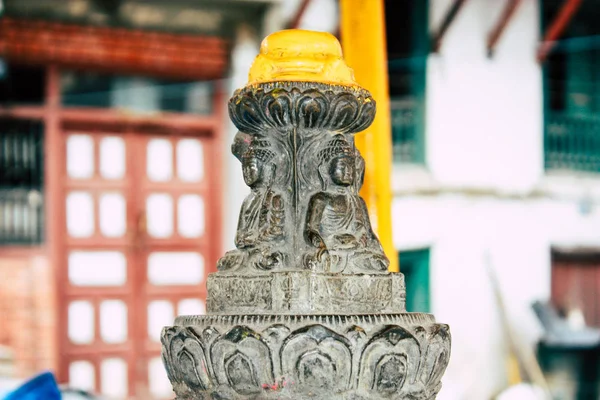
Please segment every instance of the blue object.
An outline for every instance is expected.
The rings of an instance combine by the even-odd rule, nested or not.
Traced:
[[[55,379],[52,373],[47,372],[42,374],[41,374],[28,381],[4,398],[4,400],[61,400],[61,395]]]

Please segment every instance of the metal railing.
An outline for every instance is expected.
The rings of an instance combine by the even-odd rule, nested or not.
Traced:
[[[419,113],[419,103],[411,99],[391,99],[392,145],[394,162],[406,164],[419,164],[423,163],[423,133],[421,127]]]
[[[43,238],[44,215],[43,210],[43,139],[42,124],[35,121],[0,119],[0,245],[9,245],[38,244],[42,242]]]
[[[0,189],[0,245],[18,245],[37,244],[42,242],[44,221],[43,220],[43,196],[39,190],[21,189]]]
[[[545,131],[545,169],[550,170],[570,170],[600,173],[600,117],[589,115],[571,115],[567,113],[559,113],[553,112],[546,116]]]

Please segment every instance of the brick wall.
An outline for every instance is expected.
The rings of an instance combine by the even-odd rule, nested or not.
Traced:
[[[0,317],[2,329],[0,329],[0,345],[6,346],[11,349],[14,355],[13,376],[19,378],[27,378],[40,371],[54,369],[56,362],[56,342],[55,337],[56,311],[56,304],[54,296],[54,278],[49,264],[46,257],[39,255],[4,255],[0,253]]]

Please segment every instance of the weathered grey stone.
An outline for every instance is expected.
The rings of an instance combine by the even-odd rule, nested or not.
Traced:
[[[450,356],[448,325],[436,324],[432,315],[416,313],[399,314],[343,315],[254,315],[178,317],[174,327],[165,328],[162,335],[164,360],[169,377],[180,400],[197,399],[415,399],[434,399],[441,386],[440,381]]]
[[[162,332],[163,359],[178,399],[396,399],[435,400],[450,354],[450,333],[447,325],[437,324],[431,314],[405,313],[405,290],[403,274],[388,272],[389,261],[371,227],[365,203],[359,195],[364,175],[364,161],[354,144],[353,134],[366,128],[374,120],[375,102],[368,91],[355,86],[341,86],[311,82],[270,82],[252,85],[237,91],[229,102],[230,116],[240,131],[232,146],[233,153],[241,161],[245,181],[251,189],[241,208],[234,250],[228,252],[218,261],[218,272],[210,275],[207,284],[207,316],[180,317]]]
[[[316,273],[309,271],[277,271],[272,273],[226,275],[218,273],[210,275],[207,284],[208,294],[207,307],[209,314],[348,314],[396,313],[405,311],[405,296],[404,277],[401,273],[348,275]]]

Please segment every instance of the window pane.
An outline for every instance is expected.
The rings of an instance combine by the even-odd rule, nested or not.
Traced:
[[[111,98],[111,107],[124,109],[136,112],[151,112],[160,110],[160,88],[153,79],[137,77],[115,77],[112,83]]]
[[[69,386],[76,389],[93,392],[95,389],[95,372],[94,367],[91,362],[85,361],[76,361],[69,364]]]
[[[124,235],[126,230],[126,207],[125,200],[121,194],[117,193],[108,193],[100,196],[99,203],[99,223],[102,234],[107,237],[120,237]]]
[[[166,139],[152,139],[148,141],[147,148],[147,172],[148,178],[152,181],[167,181],[171,179],[173,174],[173,151],[171,142]]]
[[[19,244],[40,243],[42,232],[43,199],[40,192],[36,190],[18,189],[0,189],[0,244]]]
[[[174,314],[173,305],[168,301],[161,300],[157,301],[151,301],[148,305],[148,313],[147,317],[148,325],[148,337],[159,343],[160,341],[160,335],[163,327],[172,325],[174,320]]]
[[[76,179],[86,179],[92,177],[94,170],[94,155],[93,148],[94,144],[92,138],[88,135],[75,134],[69,136],[67,140],[67,169],[69,177]]]
[[[73,106],[109,107],[110,103],[110,91],[112,83],[112,77],[106,75],[88,71],[83,72],[79,71],[64,71],[61,75],[60,86],[61,84],[61,100],[64,105]]]
[[[174,394],[161,359],[160,357],[155,357],[150,360],[148,367],[148,373],[149,385],[151,394],[159,398],[172,398]]]
[[[173,201],[171,196],[166,194],[153,194],[148,196],[146,206],[147,230],[149,235],[156,238],[165,238],[170,237],[173,233]]]
[[[148,260],[148,278],[149,282],[155,285],[193,285],[201,283],[204,277],[204,261],[202,257],[199,253],[187,252],[157,252],[150,254]]]
[[[69,304],[68,311],[68,336],[71,341],[76,344],[90,344],[94,339],[94,312],[93,305],[88,301],[74,301]]]
[[[430,295],[429,272],[429,249],[421,249],[401,252],[399,256],[402,264],[402,273],[404,274],[406,286],[408,288],[406,296],[406,308],[408,312],[430,312]]]
[[[66,202],[67,220],[67,229],[70,236],[78,238],[87,237],[91,236],[94,231],[94,212],[93,199],[90,193],[84,192],[72,192],[68,194]]]
[[[126,263],[126,259],[123,253],[114,251],[101,251],[95,252],[75,251],[70,253],[69,258],[69,279],[72,284],[78,286],[119,286],[125,284],[127,270]]]
[[[179,179],[188,182],[197,182],[202,179],[204,172],[204,163],[202,143],[196,139],[182,139],[177,144],[177,171]]]
[[[100,305],[100,333],[103,341],[107,343],[121,343],[127,340],[127,306],[122,300],[105,300]]]
[[[198,299],[184,299],[179,302],[178,307],[178,315],[204,315],[206,311],[205,308],[205,304],[202,300]]]
[[[99,73],[88,71],[64,71],[61,75],[61,99],[63,104],[69,106],[82,106],[108,108],[117,108],[140,113],[156,112],[160,110],[178,113],[210,114],[212,110],[213,82],[181,81],[158,79],[151,79],[146,77],[115,75]],[[8,83],[3,78],[0,72],[0,85]],[[13,97],[17,94],[26,93],[22,90],[18,93],[8,93]],[[0,97],[8,92],[0,92]],[[207,23],[201,23],[205,28]],[[38,88],[43,91],[43,85]],[[42,96],[39,101],[41,104]]]
[[[178,230],[180,235],[186,238],[192,238],[201,236],[204,233],[205,223],[204,203],[199,195],[182,195],[178,200]]]
[[[43,104],[46,84],[46,70],[44,66],[29,66],[7,63],[5,59],[0,59],[0,103],[5,104]]]
[[[100,172],[103,178],[108,179],[119,179],[123,178],[125,171],[125,144],[123,139],[119,137],[104,137],[100,142]]]
[[[194,82],[187,85],[186,98],[186,112],[197,114],[210,114],[212,111],[212,101],[213,87],[212,82]]]
[[[0,245],[18,245],[40,243],[43,229],[43,168],[44,164],[43,151],[43,124],[37,121],[16,120],[11,118],[0,118]]]
[[[101,393],[107,397],[122,398],[127,396],[128,374],[126,362],[119,358],[110,358],[102,361],[101,366]]]
[[[41,187],[43,178],[43,123],[36,121],[22,120],[18,120],[6,118],[0,118],[0,186],[7,187],[13,187],[17,186],[22,187],[39,189]]]

